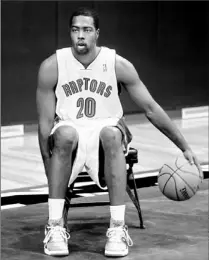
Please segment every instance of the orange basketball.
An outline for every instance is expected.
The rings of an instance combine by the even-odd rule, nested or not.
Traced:
[[[178,201],[182,201],[187,200],[194,196],[199,188],[199,186],[201,181],[201,177],[196,165],[192,165],[183,157],[177,157],[175,161],[164,164],[160,170],[158,176],[158,183],[160,191],[168,198],[172,200]]]

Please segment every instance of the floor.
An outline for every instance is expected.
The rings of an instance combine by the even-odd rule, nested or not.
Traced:
[[[2,260],[29,259],[52,259],[43,253],[43,232],[47,217],[47,186],[40,154],[36,131],[20,137],[1,139],[1,170],[2,174],[1,183],[2,200],[3,204],[1,208],[2,230],[1,234]],[[162,195],[157,185],[138,189],[146,229],[142,230],[138,228],[139,222],[135,208],[127,195],[126,206],[126,223],[129,228],[129,233],[135,245],[130,248],[130,253],[125,259],[148,260],[152,259],[159,260],[194,260],[199,259],[204,260],[208,259],[208,176],[202,184],[200,189],[194,197],[184,202],[174,202]],[[77,195],[72,201],[72,205],[68,217],[68,224],[71,231],[71,238],[69,242],[70,255],[62,259],[107,259],[102,255],[106,239],[105,235],[109,221],[109,204],[107,192],[99,192],[95,187],[88,193],[80,192],[83,186],[93,185],[91,182],[77,184]],[[175,159],[181,152],[162,134],[141,116],[135,115],[126,119],[134,138],[131,145],[138,150],[139,158],[139,163],[134,166],[134,172],[143,178],[151,174],[157,175],[159,168],[165,163]],[[208,174],[208,118],[193,120],[183,120],[173,119],[198,157],[206,174]],[[25,201],[30,199],[32,203],[20,202],[20,198]],[[42,195],[39,202],[34,199]]]

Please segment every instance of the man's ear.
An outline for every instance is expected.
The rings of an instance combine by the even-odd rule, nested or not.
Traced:
[[[97,29],[96,33],[97,37],[98,40],[99,37],[100,29]]]

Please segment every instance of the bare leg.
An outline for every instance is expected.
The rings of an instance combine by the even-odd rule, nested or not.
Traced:
[[[122,134],[118,128],[114,127],[106,127],[101,130],[100,137],[104,151],[105,157],[105,178],[107,185],[109,193],[110,203],[111,206],[123,205],[125,204],[126,184],[126,169],[125,158],[122,147]]]
[[[73,127],[67,126],[62,126],[57,129],[53,135],[54,141],[54,146],[50,163],[48,178],[49,194],[49,198],[64,199],[68,185],[71,174],[72,162],[72,154],[77,145],[78,141],[78,136],[76,131]]]

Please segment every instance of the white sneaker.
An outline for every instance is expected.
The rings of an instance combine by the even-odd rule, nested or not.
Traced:
[[[45,229],[45,238],[43,242],[44,244],[44,250],[45,254],[53,256],[65,256],[69,254],[68,245],[68,239],[70,238],[70,234],[67,231],[65,227],[62,219],[58,220],[50,220],[46,226]]]
[[[128,255],[128,253],[129,247],[133,245],[133,242],[130,237],[128,233],[128,229],[126,225],[123,226],[108,228],[106,235],[108,239],[105,246],[105,256],[124,256]]]

